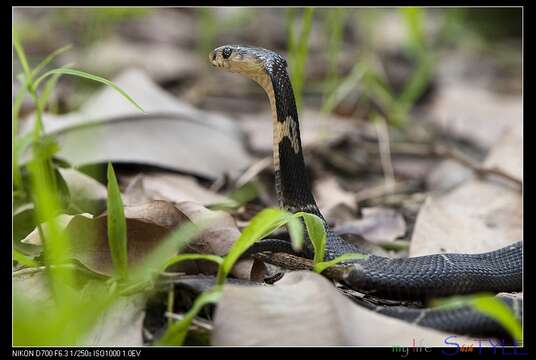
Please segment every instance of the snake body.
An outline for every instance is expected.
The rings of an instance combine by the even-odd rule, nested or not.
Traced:
[[[402,300],[422,300],[426,298],[483,291],[500,292],[512,292],[521,290],[522,276],[522,243],[518,242],[512,245],[490,252],[477,254],[438,254],[400,259],[394,259],[372,255],[365,260],[352,260],[347,262],[349,269],[344,280],[348,286],[360,292],[371,293],[379,297]],[[276,185],[276,191],[280,207],[292,212],[302,211],[315,214],[324,220],[324,225],[327,235],[325,260],[329,260],[345,253],[365,253],[363,249],[346,241],[331,230],[319,210],[311,191],[306,173],[300,136],[298,115],[291,83],[287,70],[287,63],[279,54],[266,49],[240,45],[226,45],[216,49],[209,54],[209,60],[215,66],[231,72],[239,73],[253,79],[265,90],[270,102],[273,125],[273,150]],[[266,240],[255,245],[258,251],[269,250],[277,251],[277,242]],[[312,244],[308,241],[305,246],[304,255],[311,258],[313,254]]]

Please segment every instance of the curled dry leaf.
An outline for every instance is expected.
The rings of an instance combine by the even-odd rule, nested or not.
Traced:
[[[329,281],[320,275],[306,271],[290,272],[281,280],[273,286],[246,287],[235,285],[226,285],[221,299],[216,309],[211,344],[219,346],[245,346],[250,345],[273,346],[343,346],[356,345],[379,346],[392,346],[396,344],[403,346],[411,346],[412,339],[419,339],[422,346],[442,346],[448,334],[410,324],[400,320],[378,314],[357,305],[336,290]],[[457,340],[471,341],[458,336]]]
[[[128,252],[128,260],[130,266],[137,264],[168,235],[171,230],[187,222],[198,224],[211,218],[210,224],[193,242],[188,245],[189,251],[224,256],[241,234],[229,213],[218,211],[212,211],[195,202],[183,202],[175,206],[167,201],[152,201],[144,204],[133,206],[126,206],[124,210],[127,226]],[[64,229],[70,241],[72,258],[78,261],[95,273],[108,276],[112,274],[113,267],[107,237],[107,213],[95,217],[85,214],[72,216],[68,215],[61,215],[57,218],[60,228]],[[236,277],[246,279],[263,279],[266,269],[262,262],[247,259],[237,262],[231,273]],[[216,268],[201,262],[197,262],[198,266],[187,266],[188,271],[214,273]],[[36,228],[22,242],[26,244],[40,245],[42,241]],[[46,235],[48,231],[46,223],[43,227]]]

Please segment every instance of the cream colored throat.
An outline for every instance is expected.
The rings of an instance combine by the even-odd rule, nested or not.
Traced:
[[[284,208],[280,174],[280,162],[279,145],[285,136],[290,140],[293,149],[296,154],[300,151],[300,144],[296,122],[288,115],[284,122],[278,121],[275,94],[271,78],[266,74],[251,74],[250,77],[260,85],[265,91],[269,99],[272,114],[273,134],[273,158],[276,181],[276,193],[279,200],[279,207]]]

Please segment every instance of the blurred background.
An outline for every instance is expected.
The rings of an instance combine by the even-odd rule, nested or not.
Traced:
[[[401,121],[389,102],[424,103],[439,81],[460,76],[472,84],[498,92],[519,95],[521,90],[521,8],[336,8],[292,9],[278,8],[146,8],[32,9],[14,10],[14,21],[31,62],[40,60],[62,46],[72,44],[73,48],[58,58],[59,66],[74,62],[74,66],[109,78],[130,67],[141,67],[157,83],[180,98],[199,107],[227,111],[261,111],[267,105],[256,85],[238,77],[226,76],[211,69],[207,61],[207,53],[215,47],[227,43],[244,43],[276,50],[289,60],[292,79],[299,101],[313,109],[328,111],[347,117],[366,118],[374,107],[391,115],[393,124]],[[75,110],[96,84],[67,78],[62,80],[56,97],[58,112]]]
[[[192,164],[184,163],[191,153],[212,155],[227,144],[205,132],[191,133],[183,147],[172,137],[150,144],[146,130],[136,130],[131,141],[138,141],[140,151],[146,150],[147,154],[118,155],[114,150],[101,155],[72,155],[80,145],[80,138],[60,140],[61,154],[74,165],[83,166],[110,160],[121,163],[147,163],[199,176],[210,181],[235,171],[243,171],[257,158],[271,155],[271,119],[267,98],[259,86],[246,78],[215,70],[208,64],[209,50],[227,43],[240,43],[273,49],[286,57],[300,112],[302,138],[307,152],[320,161],[308,162],[319,171],[332,171],[354,192],[385,181],[390,187],[397,179],[417,181],[421,190],[453,186],[467,175],[467,171],[446,180],[443,173],[432,174],[438,162],[431,145],[443,139],[452,142],[475,160],[482,160],[492,146],[508,128],[521,123],[522,66],[521,62],[522,8],[86,8],[16,8],[14,12],[14,23],[31,64],[35,64],[68,44],[53,61],[54,65],[72,67],[116,81],[137,101],[151,111],[175,111],[179,107],[197,119],[217,123],[211,116],[215,113],[227,117],[221,123],[232,123],[237,133],[247,135],[235,152],[228,146],[228,156],[212,166],[221,166],[216,171],[196,168],[207,159],[194,159]],[[112,91],[97,96],[100,83],[64,76],[59,79],[46,106],[45,129],[56,130],[77,122],[77,116],[63,116],[81,111],[88,117],[109,118],[136,110]],[[99,139],[116,136],[114,131],[104,129],[100,135],[83,134],[89,152],[99,148]],[[22,102],[20,132],[25,130],[25,117],[34,110],[28,94]],[[183,160],[154,162],[163,152],[186,155]],[[180,126],[164,133],[182,133]],[[14,95],[20,87],[14,77]],[[20,64],[15,62],[15,74],[20,73]],[[162,148],[151,153],[151,145]],[[380,155],[389,149],[389,157]]]
[[[436,144],[448,141],[476,161],[483,160],[488,151],[508,129],[521,123],[522,66],[521,62],[522,8],[71,8],[16,8],[14,12],[14,23],[31,65],[38,63],[56,50],[61,49],[53,64],[82,70],[115,81],[149,112],[178,112],[215,127],[212,131],[187,129],[176,121],[171,127],[148,121],[145,126],[125,125],[127,130],[102,127],[95,133],[71,134],[70,126],[97,117],[105,123],[118,116],[128,116],[138,111],[110,89],[103,92],[99,83],[66,76],[59,78],[45,107],[44,127],[48,131],[59,131],[60,156],[104,183],[103,164],[107,160],[120,164],[157,166],[194,176],[205,185],[220,191],[233,191],[272,167],[266,160],[245,178],[239,178],[253,164],[271,155],[271,117],[266,96],[259,86],[246,78],[215,70],[207,63],[209,50],[227,43],[243,43],[275,50],[287,58],[298,105],[307,164],[313,179],[335,176],[339,185],[353,193],[383,185],[392,192],[397,181],[411,181],[412,187],[397,189],[410,192],[451,188],[471,173],[459,165],[439,166]],[[27,94],[21,105],[19,133],[31,128],[33,104]],[[273,176],[268,170],[266,192],[273,188]],[[223,128],[232,129],[232,139],[221,137]],[[272,194],[264,198],[264,204],[277,204]],[[14,77],[14,95],[20,87]],[[20,73],[20,64],[15,62],[15,74]]]

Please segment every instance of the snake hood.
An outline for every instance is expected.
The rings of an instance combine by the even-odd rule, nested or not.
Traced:
[[[209,54],[209,60],[212,65],[224,70],[244,75],[255,81],[265,90],[270,102],[273,124],[273,151],[276,182],[276,190],[280,207],[284,208],[293,212],[300,211],[312,212],[321,216],[311,192],[309,182],[307,178],[300,137],[298,114],[291,82],[287,70],[287,62],[283,57],[273,51],[261,48],[241,45],[226,45],[217,48]]]

